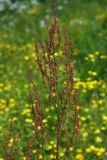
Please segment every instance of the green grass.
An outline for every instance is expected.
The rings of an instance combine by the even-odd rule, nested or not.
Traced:
[[[61,27],[64,25],[68,28],[68,33],[72,35],[74,44],[75,56],[75,72],[76,82],[79,92],[79,111],[81,122],[81,130],[80,137],[78,143],[74,149],[70,154],[72,156],[72,160],[81,159],[90,160],[105,160],[107,157],[107,135],[106,137],[107,129],[107,93],[106,89],[107,85],[107,49],[106,45],[107,37],[107,4],[106,0],[70,0],[65,4],[60,0],[59,0],[58,5],[57,16]],[[50,107],[46,100],[47,98],[47,94],[41,94],[46,92],[42,88],[39,77],[40,77],[38,70],[37,65],[34,60],[35,55],[34,46],[34,42],[40,38],[46,39],[45,28],[40,26],[44,21],[46,16],[50,24],[52,13],[51,9],[52,5],[49,0],[45,3],[42,3],[38,6],[30,6],[22,12],[18,12],[17,10],[11,11],[7,9],[1,12],[0,13],[0,123],[0,156],[2,159],[2,151],[1,146],[7,135],[7,130],[9,122],[9,119],[16,118],[14,125],[14,133],[15,133],[24,127],[24,135],[21,139],[20,146],[23,145],[23,150],[19,147],[21,151],[20,154],[20,158],[26,154],[26,145],[24,141],[31,136],[32,124],[24,121],[27,119],[32,117],[31,113],[27,114],[23,112],[31,108],[28,95],[30,90],[30,84],[28,76],[28,71],[30,67],[34,69],[35,75],[35,79],[37,83],[40,90],[42,103],[45,108]],[[88,73],[88,71],[92,71],[97,73],[93,75]],[[47,119],[49,119],[50,112],[47,112]],[[70,156],[69,158],[68,160],[71,160]],[[60,10],[61,6],[63,8]]]

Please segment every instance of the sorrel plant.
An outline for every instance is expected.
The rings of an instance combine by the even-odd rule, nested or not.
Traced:
[[[33,90],[30,94],[30,99],[32,106],[32,112],[34,123],[34,129],[33,134],[31,138],[27,143],[27,151],[26,160],[40,159],[41,154],[44,160],[48,160],[50,155],[55,160],[61,159],[66,160],[68,156],[70,148],[74,147],[75,143],[78,139],[79,131],[80,125],[79,127],[78,104],[78,98],[77,91],[74,84],[74,53],[73,46],[72,37],[68,35],[65,25],[61,28],[56,17],[56,0],[53,0],[53,17],[51,27],[46,22],[46,29],[48,34],[46,42],[41,39],[37,42],[35,44],[36,58],[35,58],[40,70],[42,83],[48,95],[48,105],[49,109],[52,108],[51,115],[52,113],[52,119],[50,124],[46,126],[44,123],[44,118],[46,121],[46,117],[44,104],[41,104],[40,95],[36,84],[33,79],[33,74],[31,69],[29,73],[30,77],[30,81],[32,85]],[[20,133],[16,135],[16,138],[14,138],[14,146],[11,151],[10,157],[7,156],[9,142],[12,136],[12,130],[10,126],[7,144],[6,142],[3,147],[3,152],[4,160],[10,160],[14,159],[17,152],[17,143],[20,137]],[[47,145],[50,141],[54,142],[54,146],[49,153],[47,150]],[[35,148],[37,150],[34,154],[32,153]]]
[[[48,34],[46,42],[41,39],[37,42],[35,44],[36,56],[36,60],[38,64],[42,78],[42,82],[43,86],[46,90],[49,96],[49,98],[48,102],[50,107],[52,106],[54,111],[53,112],[53,116],[56,116],[56,121],[52,124],[55,128],[54,132],[51,137],[50,132],[48,132],[43,122],[44,116],[45,118],[44,109],[41,104],[40,100],[40,96],[37,88],[36,85],[33,80],[32,72],[30,70],[30,78],[32,85],[33,89],[33,93],[29,95],[31,100],[32,106],[32,111],[34,118],[35,126],[33,140],[32,142],[37,139],[40,133],[41,137],[41,142],[44,156],[46,156],[45,149],[45,140],[47,136],[51,139],[56,139],[56,148],[54,152],[55,158],[53,158],[57,160],[62,157],[66,160],[66,156],[69,151],[70,147],[73,147],[77,139],[78,139],[79,127],[78,105],[77,90],[75,90],[74,83],[74,52],[73,48],[72,37],[67,35],[66,27],[63,27],[63,33],[60,27],[60,26],[57,21],[56,14],[56,0],[53,0],[53,12],[54,10],[53,18],[51,26],[48,26],[46,23],[46,27]],[[37,146],[36,150],[36,155],[38,159],[39,157],[40,152]],[[60,149],[64,148],[63,154],[61,157],[60,154]],[[63,141],[65,137],[65,145],[63,145]],[[39,126],[40,128],[40,132],[39,134],[38,128]],[[28,148],[31,150],[32,145]],[[29,153],[28,157],[30,157],[30,155],[31,151]],[[54,135],[55,137],[52,136]]]

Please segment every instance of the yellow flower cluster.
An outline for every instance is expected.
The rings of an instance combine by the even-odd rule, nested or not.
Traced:
[[[94,81],[88,81],[84,82],[80,81],[76,82],[75,87],[77,89],[79,89],[81,87],[87,90],[92,90],[96,88],[97,85],[98,87],[99,83],[97,80],[92,80]],[[84,90],[83,89],[83,91],[84,91]]]
[[[89,55],[85,57],[86,62],[87,61],[94,62],[98,59],[97,58],[103,59],[107,59],[107,56],[102,53],[101,53],[97,51],[96,52],[92,54],[93,53],[87,54]]]
[[[95,152],[98,157],[102,156],[105,152],[106,150],[106,149],[102,147],[100,148],[96,147],[93,145],[90,146],[90,147],[86,149],[87,154],[88,153]]]

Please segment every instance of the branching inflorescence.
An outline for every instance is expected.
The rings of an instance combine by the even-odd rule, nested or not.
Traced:
[[[52,120],[50,126],[45,126],[43,121],[46,116],[44,110],[43,104],[41,104],[40,96],[36,84],[34,83],[32,71],[29,72],[30,77],[30,81],[33,89],[29,96],[32,106],[32,112],[34,123],[34,129],[33,134],[31,138],[27,144],[27,151],[26,160],[31,160],[35,159],[36,160],[40,159],[41,154],[44,160],[50,159],[49,156],[51,153],[51,159],[57,160],[61,159],[66,160],[68,156],[70,148],[74,147],[74,145],[78,138],[80,125],[79,127],[78,104],[78,98],[77,91],[74,85],[74,52],[73,48],[72,37],[68,35],[66,28],[67,27],[63,27],[63,31],[58,24],[56,16],[56,0],[53,0],[53,8],[54,14],[52,23],[50,27],[48,25],[46,26],[48,34],[47,40],[45,42],[41,39],[40,41],[35,43],[36,57],[36,61],[38,64],[41,73],[42,79],[42,83],[49,97],[48,100],[48,108],[52,107]],[[15,159],[16,154],[18,150],[17,144],[20,138],[20,133],[15,136],[17,137],[12,138],[12,128],[10,124],[8,139],[7,142],[3,146],[3,154],[4,160],[10,160]],[[54,146],[50,153],[47,152],[47,145],[51,141],[52,144],[55,140]],[[8,156],[9,146],[12,142],[13,143],[10,147],[11,151],[10,151]],[[33,155],[32,153],[35,148],[36,151]],[[54,128],[54,130],[51,129]]]
[[[67,35],[66,27],[63,27],[63,34],[62,32],[56,18],[56,0],[53,0],[54,15],[53,20],[53,21],[50,27],[47,26],[48,35],[47,40],[48,41],[43,42],[42,38],[38,43],[36,41],[35,45],[36,53],[36,58],[42,77],[43,86],[44,86],[49,96],[49,105],[54,107],[54,113],[57,117],[57,119],[54,124],[55,124],[56,130],[55,128],[56,136],[56,144],[55,157],[54,159],[58,160],[61,156],[59,155],[60,149],[63,142],[63,137],[65,137],[66,141],[64,148],[64,153],[62,156],[65,159],[70,147],[74,147],[73,146],[75,142],[78,138],[79,128],[78,105],[77,91],[75,90],[74,83],[74,70],[73,66],[74,62],[74,54],[72,41],[72,37]],[[36,140],[38,133],[38,129],[36,128],[40,127],[41,139],[42,149],[46,150],[45,149],[45,137],[48,133],[42,121],[44,116],[42,110],[43,109],[40,102],[40,97],[37,88],[32,79],[32,74],[30,71],[30,78],[33,88],[33,94],[30,94],[30,97],[32,105],[32,112],[34,116],[35,127],[34,132],[34,137]],[[37,159],[39,156],[39,151],[36,147],[37,151]],[[34,101],[32,97],[32,95],[34,95]],[[36,102],[36,110],[34,106]],[[62,47],[62,51],[60,51],[61,49]],[[45,136],[45,132],[46,130],[46,134]],[[71,128],[72,125],[72,130]],[[72,141],[71,139],[72,136]]]

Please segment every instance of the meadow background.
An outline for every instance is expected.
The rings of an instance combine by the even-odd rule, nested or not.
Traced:
[[[81,126],[79,139],[76,146],[70,150],[71,154],[71,158],[68,160],[107,160],[107,88],[107,18],[107,0],[57,0],[57,15],[60,26],[66,25],[69,33],[73,37],[75,56],[75,83],[79,93],[79,104],[80,126]],[[24,129],[24,135],[22,135],[19,147],[19,155],[18,159],[23,160],[26,154],[26,141],[32,134],[32,128],[33,124],[31,112],[31,105],[29,101],[30,84],[28,76],[29,67],[33,69],[35,73],[35,79],[41,94],[42,105],[47,109],[45,109],[47,116],[45,123],[51,127],[50,118],[56,118],[51,116],[51,111],[53,108],[46,103],[47,94],[43,94],[43,88],[40,82],[40,73],[35,62],[35,57],[34,42],[42,37],[46,38],[44,23],[46,18],[50,24],[52,16],[52,0],[39,0],[38,2],[35,0],[16,0],[11,1],[7,0],[0,0],[0,160],[2,160],[2,143],[6,140],[9,122],[14,120],[14,134],[20,131],[20,129]],[[49,143],[46,150],[50,150],[53,143]],[[41,154],[40,159],[43,159]],[[52,159],[51,155],[50,159]]]

